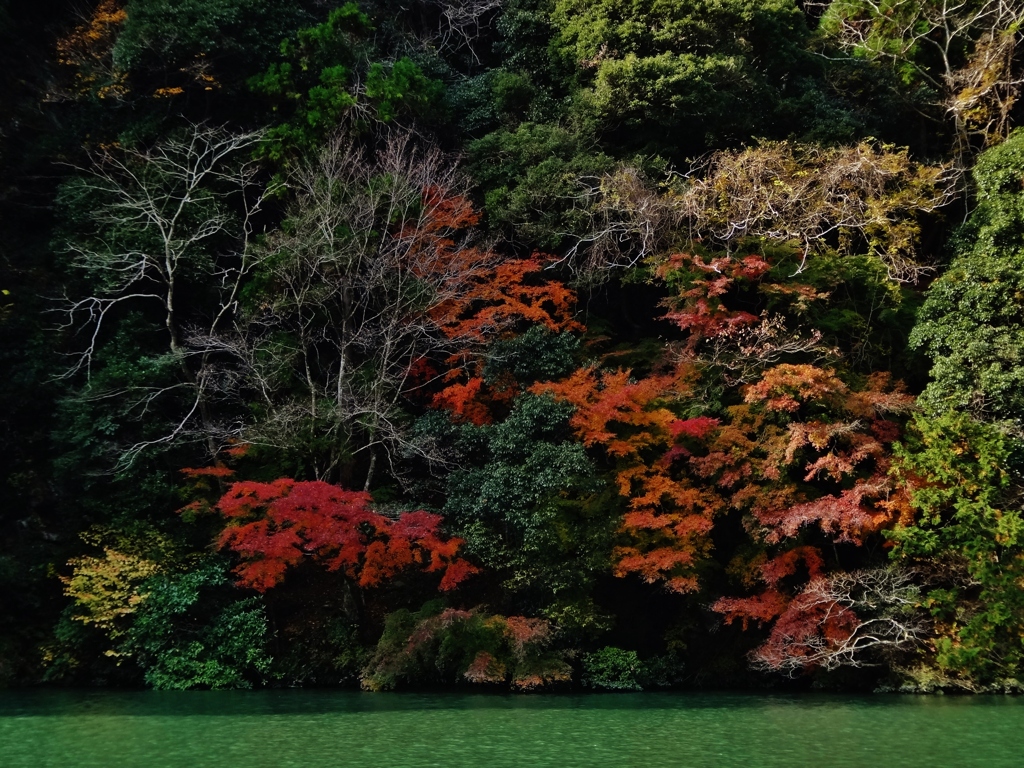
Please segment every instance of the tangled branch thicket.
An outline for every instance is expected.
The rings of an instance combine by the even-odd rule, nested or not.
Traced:
[[[633,266],[668,249],[690,249],[697,247],[730,253],[756,239],[795,245],[803,256],[796,273],[801,272],[812,255],[831,250],[844,254],[871,253],[885,263],[892,281],[915,282],[933,268],[921,256],[922,217],[940,210],[955,198],[954,176],[949,165],[928,165],[911,160],[907,150],[865,143],[850,147],[826,148],[771,141],[745,150],[715,153],[695,165],[686,177],[670,177],[660,190],[647,183],[638,171],[627,167],[600,178],[581,178],[580,205],[589,216],[588,231],[566,255],[583,271]]]

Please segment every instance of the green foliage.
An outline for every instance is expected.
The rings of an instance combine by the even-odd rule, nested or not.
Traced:
[[[490,621],[483,615],[445,609],[440,601],[432,601],[415,612],[403,609],[388,615],[382,635],[362,677],[364,687],[374,690],[390,690],[406,684],[457,683],[479,652],[498,654],[504,641],[504,627],[498,622]]]
[[[360,636],[360,627],[352,618],[345,616],[328,616],[328,609],[319,604],[306,609],[310,615],[306,621],[294,622],[278,629],[273,666],[273,677],[282,684],[291,686],[314,685],[351,685],[357,682],[362,671],[368,662],[372,649],[365,646]],[[285,638],[291,642],[282,643]]]
[[[375,107],[378,119],[386,123],[394,120],[404,113],[415,115],[427,115],[439,101],[443,92],[442,84],[425,76],[417,64],[407,57],[403,57],[389,66],[381,63],[372,64],[367,74],[365,86],[365,95]]]
[[[945,65],[962,66],[970,48],[970,35],[949,38],[945,55],[949,61],[943,62],[943,50],[926,39],[927,33],[932,32],[932,40],[945,42],[943,32],[934,28],[949,25],[952,29],[959,25],[956,11],[980,9],[982,3],[972,0],[949,8],[948,15],[942,13],[941,5],[933,0],[883,0],[877,3],[864,0],[837,0],[829,4],[819,23],[819,32],[826,37],[842,37],[846,25],[856,24],[861,30],[851,50],[854,56],[890,63],[904,85],[934,88]]]
[[[550,42],[558,32],[552,18],[552,11],[555,4],[550,0],[510,0],[504,4],[496,25],[501,37],[496,46],[507,71],[522,72],[539,82],[545,82],[550,85],[558,82],[557,61],[550,53]],[[563,68],[560,74],[564,78],[572,74],[571,68]]]
[[[113,51],[115,64],[123,70],[146,68],[162,71],[172,78],[181,76],[174,70],[183,69],[203,86],[217,81],[202,76],[212,77],[237,68],[250,71],[265,62],[280,40],[292,31],[304,17],[296,1],[266,3],[259,0],[129,0],[126,7],[127,18]]]
[[[126,447],[141,441],[158,440],[173,424],[179,408],[187,408],[190,404],[185,397],[170,397],[148,406],[131,397],[165,387],[173,394],[180,367],[170,354],[148,354],[144,346],[156,329],[137,315],[130,315],[124,318],[113,339],[100,350],[95,359],[94,373],[88,384],[58,402],[52,439],[60,451],[53,462],[63,488],[74,500],[64,512],[69,516],[82,516],[91,524],[111,523],[126,527],[135,522],[166,516],[173,508],[175,479],[164,462],[189,461],[189,453],[172,444],[158,445],[148,456],[112,471]]]
[[[582,446],[571,439],[568,427],[571,407],[543,396],[523,395],[518,399],[507,419],[500,424],[477,427],[466,424],[455,432],[456,447],[467,462],[467,468],[454,471],[448,481],[448,497],[443,512],[455,532],[467,540],[467,550],[501,576],[507,595],[529,600],[534,609],[566,600],[574,602],[587,596],[596,575],[609,569],[611,541],[614,521],[609,512],[603,486]],[[592,615],[580,618],[585,623],[595,620]]]
[[[947,271],[932,284],[909,342],[924,351],[932,361],[931,380],[921,400],[933,414],[951,410],[966,410],[985,420],[1020,422],[1024,415],[1024,272],[1024,131],[1018,131],[1003,144],[989,150],[980,158],[973,174],[977,189],[978,204],[974,213],[955,239],[955,255]]]
[[[636,651],[627,651],[617,647],[608,646],[583,656],[582,665],[582,685],[598,690],[613,691],[635,691],[674,686],[680,682],[683,670],[683,663],[673,654],[655,656],[642,661]]]
[[[808,33],[802,12],[792,0],[703,0],[685,3],[651,0],[642,2],[557,0],[552,17],[559,30],[552,43],[553,50],[579,68],[581,81],[588,87],[585,103],[596,112],[602,124],[621,144],[678,158],[752,136],[772,133],[771,116],[778,103],[789,96],[776,85],[782,77],[792,78],[808,68],[802,49]]]
[[[471,684],[527,690],[571,682],[571,663],[593,690],[637,690],[682,683],[681,658],[713,685],[751,660],[778,670],[853,663],[840,647],[875,617],[913,623],[905,637],[868,653],[926,686],[1013,687],[1024,661],[1024,131],[1011,135],[1020,66],[1020,3],[973,0],[947,5],[927,0],[505,0],[474,16],[480,6],[389,0],[99,0],[89,3],[0,3],[0,308],[0,440],[8,449],[0,480],[0,683],[56,682],[186,688],[361,684],[372,689]],[[356,589],[338,557],[311,569],[309,552],[332,553],[333,535],[296,499],[269,540],[259,519],[250,533],[290,563],[287,583],[255,598],[208,551],[212,507],[230,475],[254,492],[281,476],[367,487],[363,516],[401,532],[373,550],[373,562],[437,572],[458,550],[475,576],[433,604],[420,580],[397,575],[384,589]],[[975,211],[945,243],[951,168],[973,170]],[[897,610],[870,604],[877,574],[895,574]],[[45,296],[80,301],[58,333]],[[708,631],[709,605],[736,623],[736,635]],[[578,295],[547,279],[555,264],[579,278]],[[738,627],[772,627],[757,656]],[[909,282],[928,272],[945,246],[951,259],[930,285]],[[923,356],[933,367],[909,436],[902,430],[924,383]],[[396,510],[423,507],[439,514],[403,519]]]
[[[606,690],[642,690],[640,679],[642,672],[642,664],[636,652],[608,646],[583,657],[583,683],[592,688]]]
[[[270,98],[275,112],[283,122],[271,129],[262,151],[266,157],[275,162],[314,152],[331,135],[354,106],[364,97],[378,121],[387,123],[402,117],[420,118],[438,110],[443,90],[441,83],[426,76],[410,58],[402,57],[390,63],[372,63],[364,73],[364,60],[377,54],[371,42],[375,27],[355,3],[349,2],[331,12],[325,22],[300,31],[280,44],[280,60],[249,81],[251,89]],[[356,92],[357,73],[364,81],[362,94]]]
[[[923,299],[922,292],[892,279],[886,265],[875,255],[845,254],[830,250],[805,259],[803,253],[791,244],[781,244],[752,239],[736,244],[737,253],[757,254],[772,266],[764,274],[748,279],[719,280],[709,303],[717,311],[748,312],[762,320],[767,319],[792,333],[815,333],[820,335],[819,350],[834,349],[848,366],[861,373],[887,369],[902,380],[919,375],[920,358],[907,352],[907,340]],[[675,293],[683,297],[703,295],[701,286],[707,283],[708,272],[695,263],[683,263],[660,269],[656,277]],[[723,252],[702,255],[703,262],[727,258]],[[699,243],[692,250],[705,254]]]
[[[484,377],[488,384],[500,382],[502,375],[510,375],[520,386],[527,386],[539,381],[549,381],[566,377],[575,367],[574,357],[580,346],[579,338],[569,333],[553,334],[541,325],[535,325],[516,337],[499,340],[490,347],[488,360],[484,372]]]
[[[501,129],[469,144],[470,171],[484,192],[488,225],[511,239],[547,249],[557,249],[570,234],[583,232],[585,220],[573,200],[583,192],[577,182],[578,177],[596,177],[611,170],[613,164],[610,158],[598,151],[584,135],[553,124],[523,123],[514,130]]]
[[[415,613],[403,609],[388,616],[383,634],[362,676],[363,687],[372,690],[388,690],[403,686],[463,683],[494,685],[510,684],[516,690],[532,690],[570,681],[571,671],[559,651],[551,648],[554,631],[548,620],[489,614],[477,608],[469,611],[445,608],[437,601],[425,605]]]
[[[931,588],[925,592],[925,603],[937,621],[936,664],[947,674],[960,678],[970,687],[1018,677],[1024,669],[1024,593],[1020,588],[1024,574],[1024,515],[1019,502],[1024,475],[1024,446],[993,426],[973,420],[969,415],[952,411],[936,417],[917,417],[915,433],[901,452],[898,472],[912,484],[911,503],[918,513],[914,522],[900,525],[890,534],[896,545],[892,556],[915,563],[926,571],[935,570]]]
[[[857,60],[870,62],[874,70],[887,70],[906,101],[915,102],[920,114],[933,123],[935,134],[955,155],[966,156],[1001,142],[1014,127],[1014,100],[1006,98],[1016,89],[1020,76],[1020,63],[1013,52],[1020,43],[1021,10],[1018,4],[977,0],[949,3],[926,0],[884,0],[875,3],[862,0],[837,0],[831,3],[819,23],[823,39]]]
[[[123,646],[123,652],[132,656],[143,669],[147,684],[159,689],[226,688],[249,688],[265,679],[271,663],[267,650],[268,630],[266,614],[259,598],[232,599],[224,589],[229,583],[220,564],[210,563],[181,574],[160,574],[144,583],[146,597],[137,611]]]
[[[886,369],[902,379],[915,375],[920,367],[920,359],[906,351],[908,337],[923,299],[921,292],[891,279],[885,264],[873,256],[842,256],[830,252],[811,260],[798,278],[790,277],[798,265],[799,254],[790,253],[774,263],[772,274],[780,279],[776,286],[765,286],[766,311],[770,313],[779,312],[786,316],[790,327],[806,326],[820,331],[824,342],[839,349],[848,363],[862,373]]]

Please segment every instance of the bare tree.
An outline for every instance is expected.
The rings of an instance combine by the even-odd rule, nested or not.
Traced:
[[[121,309],[157,310],[163,318],[169,360],[180,369],[177,382],[127,391],[90,393],[93,399],[117,398],[128,412],[141,419],[164,397],[186,394],[189,404],[164,434],[125,447],[118,460],[123,466],[148,447],[180,440],[201,440],[215,453],[218,432],[208,408],[211,380],[208,350],[193,347],[186,341],[186,324],[198,322],[195,312],[184,318],[179,299],[183,286],[201,276],[213,279],[215,300],[200,311],[208,337],[217,334],[236,310],[240,287],[253,266],[254,223],[267,198],[268,189],[257,180],[258,167],[247,159],[253,146],[262,139],[259,133],[236,134],[219,127],[192,124],[184,132],[150,148],[107,146],[98,151],[71,189],[88,205],[87,223],[79,238],[67,244],[73,265],[85,274],[94,291],[86,297],[66,300],[64,327],[84,336],[84,344],[64,376],[70,377],[80,373],[91,379],[96,352],[106,335],[108,318]]]
[[[475,64],[480,64],[480,45],[486,41],[488,30],[496,18],[504,0],[415,0],[410,4],[403,6],[402,20],[409,26],[408,45],[446,57],[465,53]]]
[[[502,4],[502,0],[426,0],[427,4],[436,8],[439,14],[437,31],[433,41],[437,49],[442,52],[448,51],[455,52],[467,50],[475,62],[480,62],[475,46],[478,42],[482,33]]]
[[[679,227],[684,223],[684,215],[673,196],[672,179],[659,190],[634,168],[623,166],[604,176],[582,176],[576,180],[580,190],[574,201],[575,208],[585,215],[587,231],[571,245],[562,259],[580,274],[592,278],[604,270],[634,266],[651,256],[662,253],[677,237]]]
[[[242,372],[235,383],[256,393],[263,403],[264,415],[245,429],[245,439],[254,443],[295,449],[305,444],[319,446],[310,459],[317,477],[335,475],[348,455],[367,455],[366,488],[372,482],[379,458],[395,469],[395,458],[422,449],[410,436],[403,401],[415,386],[409,381],[414,362],[428,357],[440,361],[474,343],[445,325],[445,308],[473,289],[500,260],[493,252],[472,243],[475,215],[462,193],[465,185],[453,162],[433,146],[419,147],[410,135],[395,133],[374,155],[337,136],[318,155],[297,170],[289,182],[296,195],[285,226],[271,237],[259,257],[258,274],[268,288],[257,303],[239,316],[234,332],[203,343],[231,351]]]

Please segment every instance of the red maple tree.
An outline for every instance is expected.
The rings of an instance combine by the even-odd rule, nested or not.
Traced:
[[[911,512],[905,490],[896,484],[890,474],[892,442],[899,438],[902,428],[891,416],[909,413],[915,401],[885,374],[870,375],[861,387],[852,387],[831,370],[808,365],[781,364],[770,368],[744,391],[744,404],[732,407],[728,426],[717,432],[707,454],[698,460],[697,469],[727,492],[729,505],[749,513],[747,524],[753,540],[764,548],[762,558],[751,563],[754,571],[746,581],[749,588],[763,587],[750,596],[721,598],[711,606],[730,623],[771,625],[769,638],[754,654],[758,662],[773,668],[782,667],[786,653],[808,653],[809,648],[825,649],[845,642],[859,623],[851,608],[809,596],[806,586],[826,579],[829,571],[823,552],[824,544],[860,544]]]

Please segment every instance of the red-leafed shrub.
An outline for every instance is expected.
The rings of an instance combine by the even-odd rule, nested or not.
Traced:
[[[269,483],[235,482],[215,505],[229,523],[218,539],[218,546],[237,554],[242,560],[235,570],[240,585],[264,592],[280,583],[288,570],[308,559],[321,564],[331,571],[342,571],[362,587],[377,587],[404,571],[413,569],[442,575],[440,590],[452,589],[479,569],[457,555],[463,541],[440,534],[441,516],[424,511],[406,512],[394,520],[372,510],[369,493],[352,491],[318,481],[302,482],[284,478]]]

